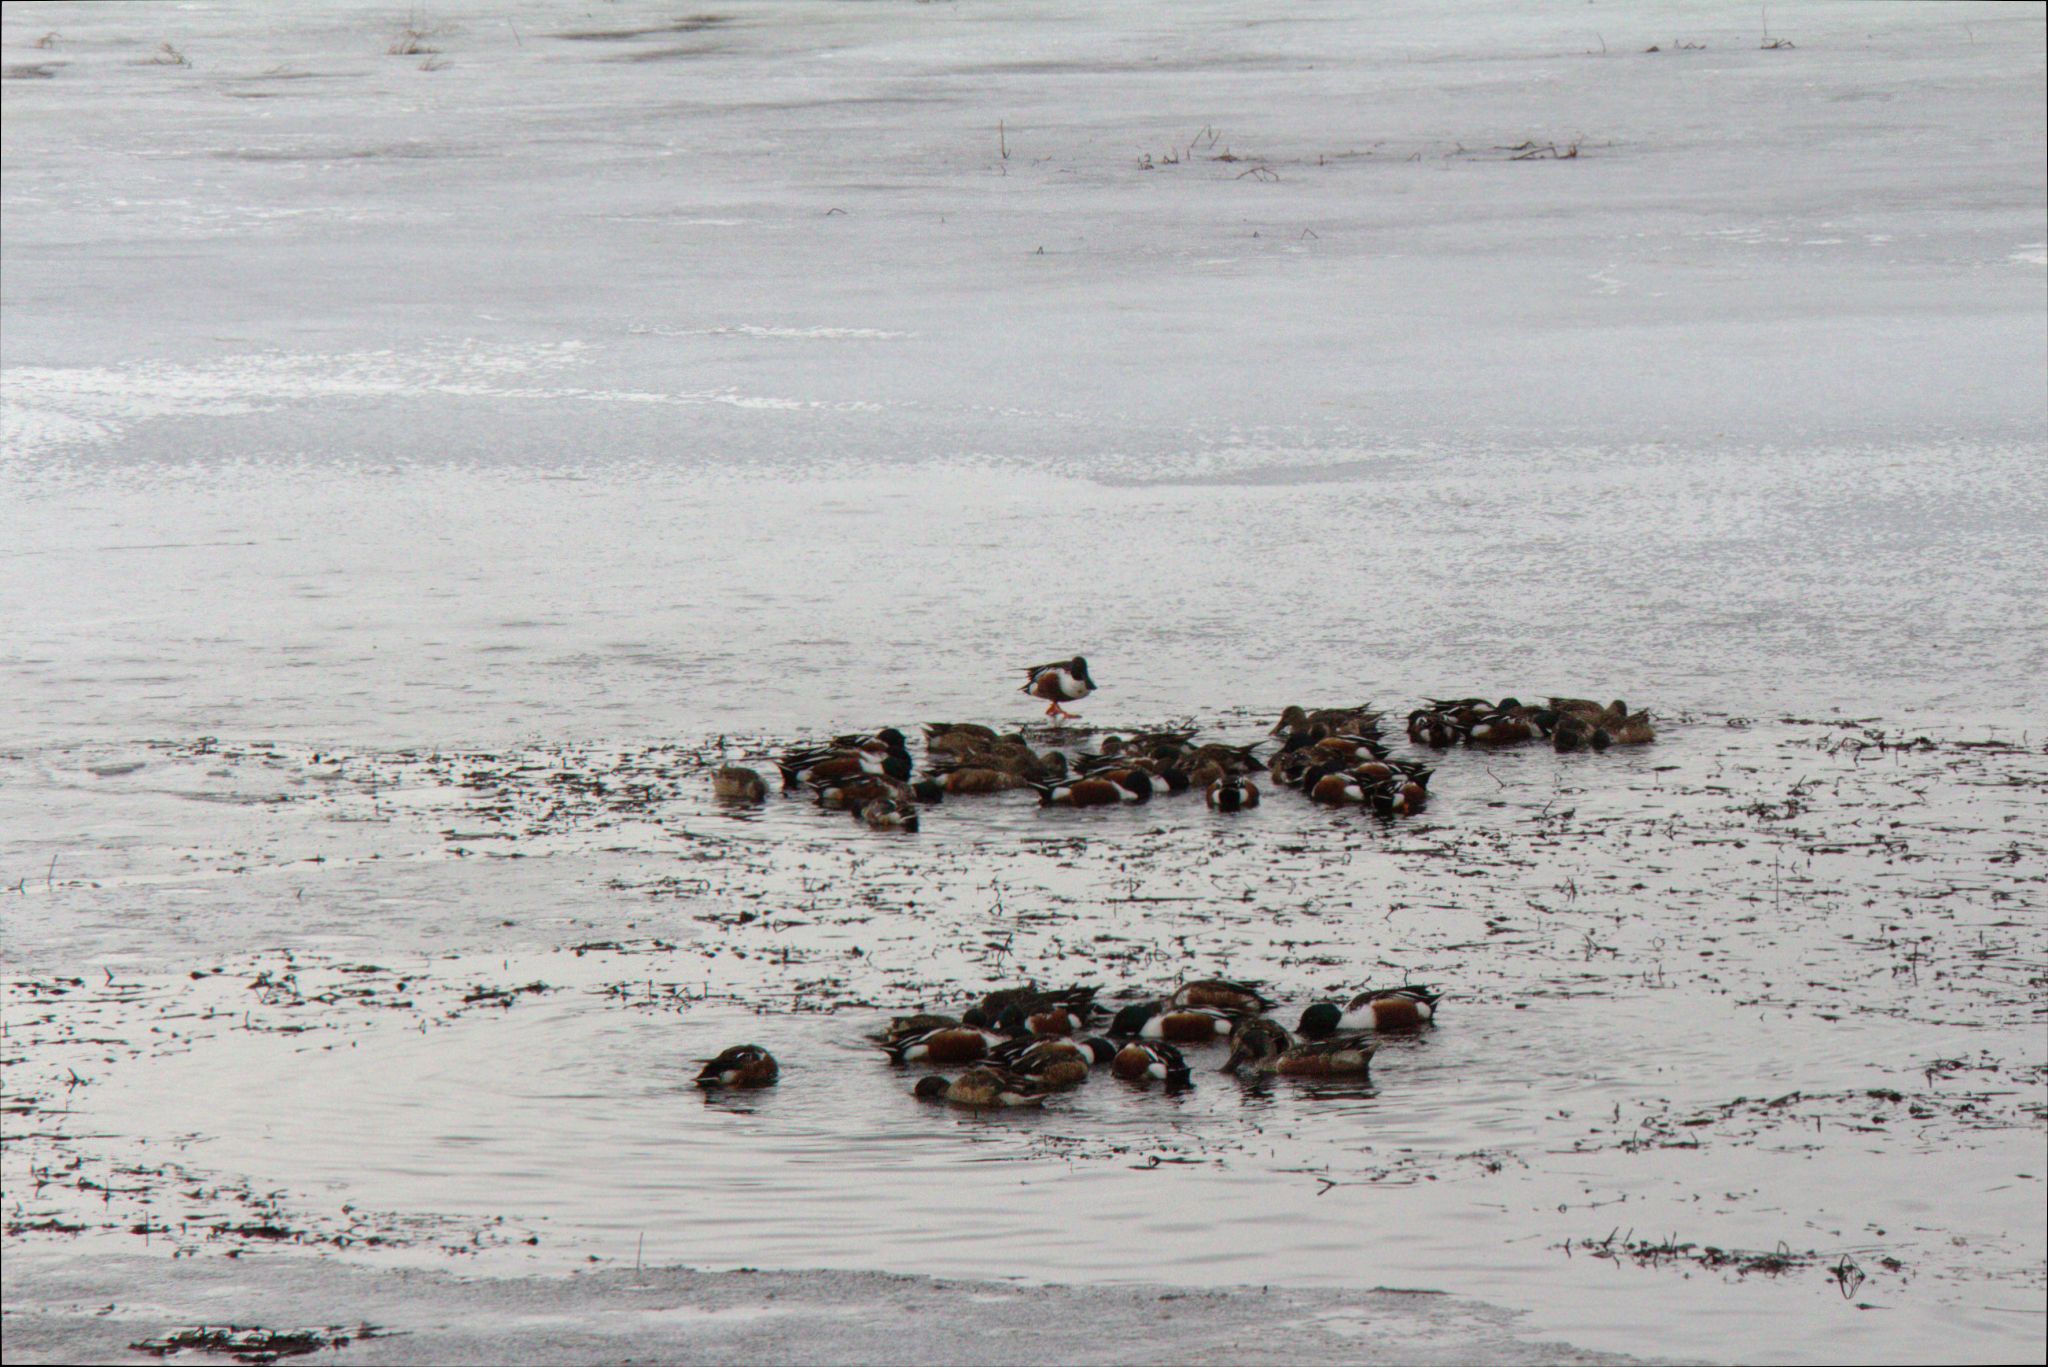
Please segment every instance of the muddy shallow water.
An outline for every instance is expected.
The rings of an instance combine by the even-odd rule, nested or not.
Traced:
[[[721,745],[430,753],[201,744],[16,761],[17,778],[158,818],[100,878],[60,868],[16,908],[68,907],[65,928],[12,917],[78,949],[144,914],[193,923],[182,969],[9,983],[11,1094],[50,1136],[8,1146],[9,1227],[19,1234],[205,1252],[255,1242],[548,1269],[632,1259],[704,1266],[843,1267],[1049,1281],[1441,1287],[1530,1312],[1532,1330],[1587,1347],[1731,1357],[2019,1352],[2040,1287],[2044,1056],[2039,1033],[2042,752],[1837,723],[1694,716],[1645,749],[1597,756],[1452,751],[1428,813],[1389,824],[1279,795],[1236,821],[1183,797],[1112,813],[1044,813],[1027,795],[948,801],[915,837],[881,837],[794,799],[734,813],[708,801],[703,767]],[[1286,1006],[1379,980],[1436,981],[1449,991],[1438,1027],[1388,1041],[1369,1084],[1235,1081],[1198,1049],[1196,1088],[1172,1097],[1099,1078],[1036,1114],[977,1117],[927,1109],[861,1036],[890,1010],[946,1005],[1014,979],[1096,982],[1113,999],[1215,971],[1264,978]],[[691,1086],[692,1060],[744,1039],[769,1045],[785,1068],[773,1092],[708,1100]],[[224,811],[233,849],[163,838],[219,830]],[[1210,720],[1221,735],[1256,733],[1230,714]],[[753,755],[763,742],[724,737],[727,756]],[[251,955],[230,940],[293,944]]]
[[[213,1307],[282,1276],[320,1306],[330,1261],[355,1291],[417,1271],[506,1274],[478,1306],[544,1304],[581,1334],[610,1314],[565,1273],[678,1264],[890,1271],[1122,1288],[1236,1289],[1226,1335],[1257,1331],[1265,1285],[1329,1308],[1380,1285],[1461,1292],[1544,1341],[1649,1357],[2038,1359],[2044,1274],[2044,613],[2042,25],[2016,6],[1799,9],[1767,49],[1749,13],[1659,0],[1589,24],[1585,8],[1148,6],[767,4],[702,23],[636,0],[569,25],[553,5],[437,3],[409,36],[387,6],[219,4],[7,7],[0,462],[0,1200],[13,1316],[120,1300],[141,1341],[180,1327],[136,1265],[185,1274]],[[884,838],[790,800],[737,814],[709,804],[705,767],[860,726],[1035,721],[1016,667],[1082,650],[1095,666],[1090,726],[1190,723],[1248,741],[1287,703],[1616,692],[1660,718],[1657,745],[1599,756],[1448,753],[1427,814],[1388,825],[1281,795],[1229,821],[1184,798],[1113,813],[1044,813],[1020,796],[946,803],[915,838]],[[1263,979],[1284,1003],[1410,978],[1448,993],[1436,1028],[1388,1043],[1369,1086],[1236,1083],[1200,1056],[1195,1090],[1172,1098],[1097,1079],[1036,1115],[973,1118],[925,1108],[861,1038],[881,1018],[1027,978],[1098,983],[1111,1001],[1219,972]],[[750,1038],[783,1060],[773,1093],[705,1101],[692,1061]],[[1462,1311],[1437,1327],[1447,1358],[1479,1355]],[[1357,1332],[1383,1345],[1384,1298]]]

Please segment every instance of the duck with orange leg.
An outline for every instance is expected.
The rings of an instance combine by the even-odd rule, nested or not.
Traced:
[[[1027,667],[1027,681],[1019,691],[1048,702],[1046,716],[1056,722],[1075,716],[1063,707],[1062,703],[1082,700],[1095,690],[1085,658],[1077,654],[1069,660]]]

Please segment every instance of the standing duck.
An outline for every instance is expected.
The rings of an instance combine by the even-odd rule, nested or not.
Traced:
[[[1077,701],[1088,696],[1095,688],[1084,657],[1078,655],[1067,661],[1027,667],[1027,683],[1019,690],[1033,697],[1048,701],[1047,716],[1056,722],[1074,716],[1060,705],[1064,702]]]

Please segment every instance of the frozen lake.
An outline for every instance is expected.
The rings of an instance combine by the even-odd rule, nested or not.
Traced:
[[[0,930],[7,994],[9,1262],[218,1248],[173,1236],[167,1187],[95,1225],[37,1174],[181,1170],[207,1191],[281,1192],[274,1211],[332,1251],[348,1206],[382,1212],[383,1262],[463,1256],[501,1273],[652,1261],[1205,1287],[1438,1287],[1522,1313],[1535,1337],[1646,1357],[2038,1357],[2043,1311],[2042,688],[2048,669],[2048,196],[2040,6],[1727,6],[744,4],[703,13],[625,1],[574,6],[12,6],[5,12],[0,237]],[[1032,718],[1013,668],[1083,648],[1104,688],[1081,709],[1101,727],[1184,718],[1249,741],[1285,703],[1618,693],[1667,723],[1657,747],[1608,757],[1450,755],[1427,823],[1386,829],[1276,802],[1228,830],[1187,802],[1075,822],[1013,797],[935,811],[918,843],[882,842],[788,802],[739,822],[705,804],[700,761],[859,726]],[[1116,997],[1219,968],[1272,980],[1288,1001],[1395,973],[1445,983],[1455,1009],[1350,1096],[1202,1083],[1172,1110],[1096,1083],[1042,1122],[932,1122],[858,1042],[878,1014],[1032,974],[1100,981]],[[707,1109],[676,1068],[747,1033],[774,1036],[790,1079],[758,1103]],[[521,767],[653,785],[635,810],[480,796],[473,775]],[[1613,1230],[1642,1241],[1817,1255],[1781,1276],[1589,1249]],[[332,989],[306,1039],[270,980]],[[549,984],[488,1011],[467,991]]]

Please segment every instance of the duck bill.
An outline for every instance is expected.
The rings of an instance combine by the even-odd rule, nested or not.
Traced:
[[[1251,1056],[1250,1051],[1240,1045],[1233,1050],[1219,1071],[1225,1073],[1234,1073],[1246,1062],[1250,1060]]]

